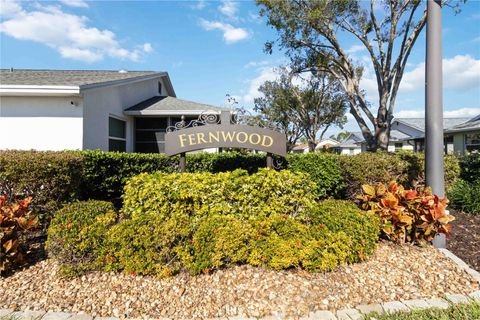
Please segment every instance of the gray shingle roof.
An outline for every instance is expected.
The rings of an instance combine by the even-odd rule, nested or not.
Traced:
[[[447,129],[446,132],[456,132],[463,131],[480,130],[480,115],[477,115],[477,116],[463,123],[454,126]]]
[[[394,118],[394,121],[398,121],[405,124],[413,127],[424,132],[425,130],[425,118]],[[443,121],[443,125],[445,129],[447,129],[457,125],[465,122],[469,120],[469,118],[444,118]]]
[[[212,110],[217,111],[227,110],[228,109],[213,106],[175,98],[168,96],[157,96],[146,100],[124,110],[125,114],[162,114],[162,112],[177,111],[184,111],[199,112]]]
[[[123,72],[108,70],[44,70],[22,69],[15,69],[12,71],[9,69],[0,69],[0,85],[24,85],[79,86],[95,84],[113,81],[129,79],[157,74],[160,76],[166,74],[165,72],[147,71],[133,71]]]
[[[359,147],[360,145],[364,140],[363,136],[361,132],[354,132],[350,134],[349,137],[339,144],[334,147],[339,148],[346,148]]]

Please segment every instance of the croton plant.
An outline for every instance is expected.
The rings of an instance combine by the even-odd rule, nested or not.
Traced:
[[[31,197],[29,197],[23,200],[19,200],[13,203],[8,203],[6,196],[0,195],[0,274],[13,267],[22,263],[23,261],[22,242],[24,237],[25,231],[35,229],[38,225],[38,217],[33,216],[29,208]]]
[[[382,236],[390,240],[401,243],[407,242],[411,242],[419,244],[424,244],[433,240],[436,235],[442,233],[449,237],[452,226],[448,223],[456,219],[445,210],[448,204],[448,199],[445,197],[441,198],[434,194],[430,188],[425,188],[414,190],[406,190],[393,181],[386,185],[382,184],[362,186],[362,194],[357,197],[360,207],[365,210],[369,210],[381,218],[381,228]]]

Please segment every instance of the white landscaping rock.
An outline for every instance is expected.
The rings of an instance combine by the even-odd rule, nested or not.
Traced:
[[[416,299],[412,300],[405,300],[401,302],[404,304],[408,307],[413,310],[418,309],[424,309],[431,308],[431,306],[424,300],[419,299]]]
[[[356,310],[357,309],[363,314],[368,314],[374,312],[378,312],[376,313],[382,314],[384,311],[381,305],[379,304],[371,304],[367,305],[360,305],[356,306]]]
[[[433,308],[447,309],[450,305],[446,300],[438,298],[433,298],[435,299],[427,299],[426,301],[430,307],[431,306]]]
[[[446,299],[447,298],[450,301],[455,304],[460,303],[467,303],[471,302],[468,296],[460,294],[450,294],[452,295],[447,295]]]
[[[382,304],[383,308],[385,312],[389,312],[391,313],[399,311],[409,311],[409,309],[406,305],[399,301],[390,301],[392,302],[387,302]]]
[[[363,318],[362,314],[356,309],[351,308],[347,309],[338,310],[336,314],[338,320],[358,320],[363,319]]]
[[[47,312],[42,318],[42,320],[65,320],[70,318],[74,315],[73,314],[62,312]]]
[[[42,316],[46,313],[43,311],[22,311],[24,312],[18,311],[20,312],[14,312],[11,316],[19,320],[38,320],[42,318]]]
[[[13,313],[13,310],[9,309],[0,309],[0,318],[9,316],[10,315]]]
[[[480,290],[476,290],[478,291],[473,292],[468,296],[472,299],[480,302]]]
[[[93,320],[93,317],[89,315],[85,314],[76,314],[71,316],[68,320]]]

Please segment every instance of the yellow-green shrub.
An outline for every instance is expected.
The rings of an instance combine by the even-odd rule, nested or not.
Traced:
[[[56,212],[54,217],[48,230],[48,239],[46,245],[49,255],[57,259],[69,271],[94,269],[98,268],[104,264],[106,245],[105,237],[110,227],[116,223],[118,216],[110,202],[91,200],[83,202],[74,202],[66,205],[60,210]]]
[[[271,216],[264,220],[258,220],[254,225],[257,232],[248,261],[251,265],[267,266],[277,270],[291,268],[303,268],[310,271],[323,271],[332,269],[347,262],[348,257],[352,254],[351,241],[345,233],[341,232],[330,232],[321,228],[317,228],[302,223],[292,218],[284,215]]]
[[[345,202],[327,201],[315,209],[315,184],[311,182],[306,174],[262,169],[252,176],[241,170],[216,174],[202,173],[166,174],[162,173],[142,174],[131,179],[125,186],[124,205],[120,217],[112,210],[111,204],[97,201],[71,204],[58,212],[49,231],[49,250],[71,271],[94,269],[112,270],[145,275],[168,276],[185,269],[194,274],[245,263],[277,269],[302,268],[311,271],[325,271],[343,264],[360,260],[372,252],[378,231],[375,219],[368,219],[365,214]]]
[[[353,252],[348,258],[348,263],[356,262],[364,260],[374,252],[379,237],[380,229],[380,219],[375,215],[364,211],[358,208],[355,204],[350,201],[342,200],[332,200],[324,200],[310,212],[310,218],[313,225],[318,226],[325,226],[330,232],[344,232],[350,239]]]
[[[192,236],[192,240],[185,242],[181,256],[186,268],[195,274],[233,265],[246,263],[248,258],[253,240],[254,229],[250,222],[238,218],[233,215],[213,215],[211,216],[203,217],[199,222]]]
[[[304,216],[314,203],[314,197],[315,184],[309,180],[307,175],[303,173],[294,173],[287,171],[277,171],[266,169],[260,169],[257,173],[249,175],[243,169],[215,174],[209,173],[181,173],[165,174],[160,172],[152,174],[142,174],[129,180],[125,187],[123,214],[133,217],[140,215],[151,214],[168,217],[173,213],[199,217],[207,215],[220,214],[234,214],[245,217],[266,217],[272,214],[286,214],[298,217]]]
[[[165,218],[159,215],[146,215],[123,220],[109,230],[106,234],[106,241],[108,245],[106,252],[105,269],[110,270],[124,271],[128,273],[140,274],[144,275],[151,274],[155,274],[163,277],[171,275],[180,270],[182,265],[177,253],[181,249],[182,241],[189,238],[190,230],[189,219],[181,219],[176,216],[169,218]]]

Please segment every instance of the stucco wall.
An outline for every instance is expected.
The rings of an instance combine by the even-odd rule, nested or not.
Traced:
[[[108,117],[111,115],[115,117],[126,121],[126,133],[127,137],[126,148],[128,152],[134,151],[134,122],[133,117],[124,115],[123,110],[149,98],[159,95],[158,90],[158,83],[162,78],[160,78],[124,85],[86,90],[83,94],[85,108],[84,109],[84,119],[83,126],[84,134],[83,149],[98,149],[108,151]],[[166,95],[165,86],[162,81],[163,94]]]
[[[81,149],[83,144],[82,133],[83,122],[82,118],[83,112],[83,106],[81,98],[63,97],[20,97],[0,96],[0,149],[14,149],[27,150],[31,149],[40,150],[50,150]],[[72,105],[70,101],[74,101],[76,105]]]

